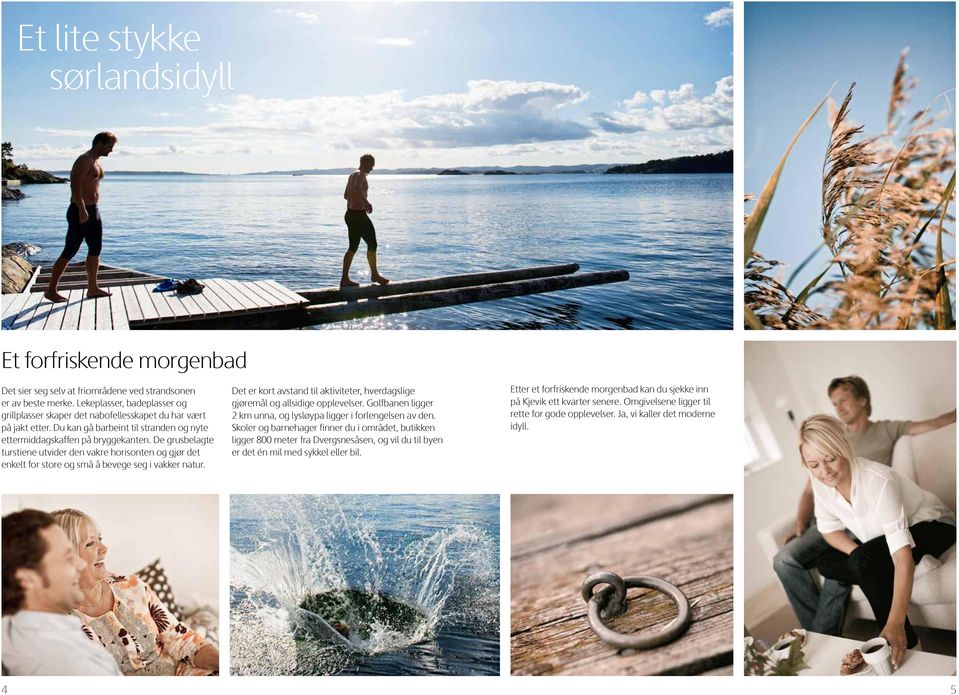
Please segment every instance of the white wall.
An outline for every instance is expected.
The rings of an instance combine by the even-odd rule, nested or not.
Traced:
[[[834,413],[826,391],[832,378],[855,374],[865,379],[870,389],[873,407],[872,419],[911,420],[929,419],[956,407],[956,356],[954,343],[942,341],[877,342],[746,341],[744,379],[751,385],[783,454],[783,461],[746,477],[744,538],[745,576],[744,596],[747,600],[777,580],[758,543],[756,532],[786,515],[794,513],[806,476],[801,466],[795,441],[795,425],[788,420],[786,410],[793,410],[797,423],[817,412]]]
[[[108,549],[106,564],[108,571],[118,574],[130,574],[159,558],[166,569],[175,597],[180,604],[218,605],[218,497],[214,495],[4,495],[2,499],[3,515],[26,507],[48,511],[69,507],[79,509],[96,520]]]

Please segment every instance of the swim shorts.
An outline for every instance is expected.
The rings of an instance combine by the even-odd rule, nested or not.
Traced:
[[[347,210],[345,217],[345,221],[347,225],[349,234],[349,251],[356,253],[361,239],[366,243],[368,250],[375,251],[377,247],[377,243],[375,229],[374,225],[365,211],[357,210]]]
[[[89,216],[87,221],[82,225],[79,220],[79,210],[76,204],[71,203],[67,210],[66,217],[69,224],[64,247],[60,257],[71,259],[76,255],[82,243],[86,242],[89,256],[100,256],[102,248],[102,237],[103,231],[101,217],[97,205],[87,205],[86,209]]]

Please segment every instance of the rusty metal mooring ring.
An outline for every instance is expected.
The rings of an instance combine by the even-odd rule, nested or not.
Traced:
[[[588,606],[588,618],[590,626],[601,640],[619,649],[648,649],[672,642],[685,632],[690,622],[690,611],[688,599],[680,589],[672,584],[656,577],[644,576],[622,578],[608,570],[591,574],[585,581],[582,588],[582,595]],[[603,623],[603,619],[608,619],[624,613],[627,608],[626,589],[639,587],[651,588],[666,594],[675,602],[679,615],[660,632],[647,635],[627,635],[610,629]],[[593,588],[600,583],[610,585],[594,593]]]

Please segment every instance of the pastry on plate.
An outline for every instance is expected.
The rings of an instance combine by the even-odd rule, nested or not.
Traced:
[[[862,654],[859,649],[854,649],[843,657],[841,662],[840,675],[844,676],[849,675],[857,675],[869,667],[864,660]]]

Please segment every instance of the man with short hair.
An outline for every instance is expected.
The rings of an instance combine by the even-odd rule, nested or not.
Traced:
[[[117,676],[122,675],[110,652],[84,635],[81,620],[69,614],[83,598],[78,579],[84,565],[64,532],[49,513],[28,509],[6,515],[2,520],[2,659],[4,674],[16,676],[80,675]]]
[[[99,185],[105,174],[98,158],[110,156],[118,138],[111,132],[100,132],[94,137],[91,149],[78,157],[73,166],[70,177],[71,201],[67,211],[68,228],[64,248],[52,269],[49,285],[43,296],[53,303],[66,302],[67,298],[58,292],[59,281],[69,263],[79,250],[82,243],[86,243],[88,252],[85,264],[87,279],[87,298],[110,296],[110,292],[98,286],[99,259],[102,248],[102,222],[98,206],[99,196]]]
[[[349,237],[349,246],[343,260],[342,276],[340,283],[340,288],[355,287],[359,284],[349,278],[349,270],[361,238],[367,245],[367,257],[371,272],[371,279],[375,284],[386,285],[390,280],[378,273],[376,255],[377,243],[374,225],[368,215],[374,211],[368,200],[368,186],[367,174],[371,172],[375,165],[375,158],[370,154],[365,154],[361,157],[359,168],[350,175],[344,194],[347,204],[345,216]]]
[[[783,541],[783,546],[774,558],[773,565],[796,615],[804,629],[831,635],[840,635],[844,621],[845,605],[851,589],[848,585],[832,579],[824,579],[821,590],[809,570],[816,567],[818,557],[830,547],[815,526],[812,483],[808,480],[799,502],[795,525]],[[925,421],[873,421],[869,419],[872,413],[871,397],[868,386],[861,377],[852,375],[833,379],[827,390],[837,418],[846,425],[847,437],[856,456],[891,466],[893,450],[897,441],[904,435],[914,436],[931,432],[956,422],[956,409]]]

